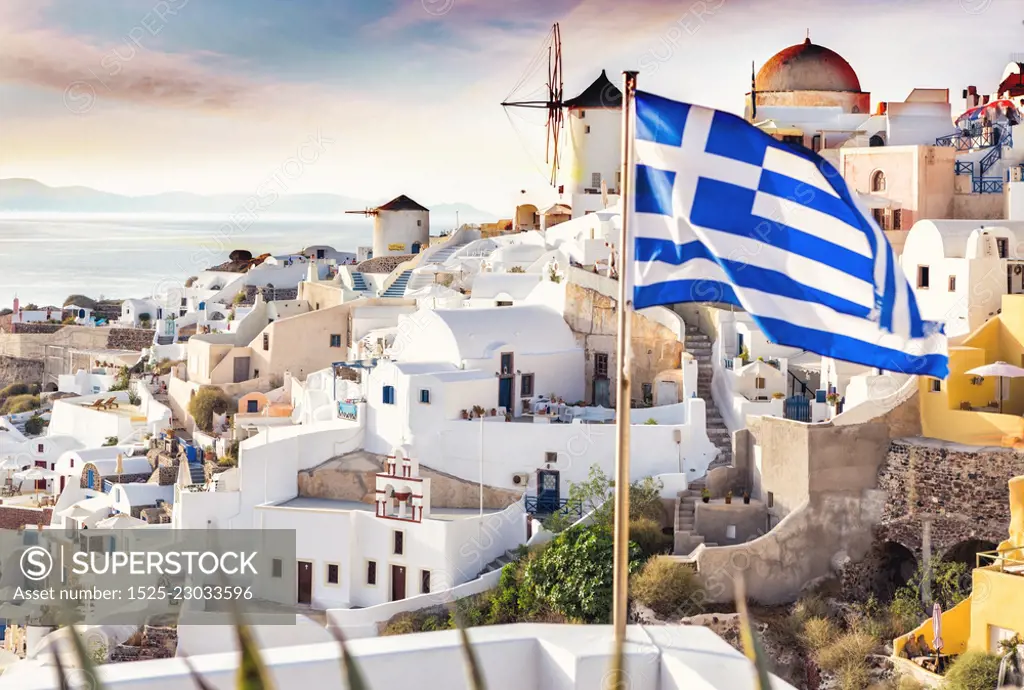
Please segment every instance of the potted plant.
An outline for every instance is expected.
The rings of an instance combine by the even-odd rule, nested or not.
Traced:
[[[706,487],[701,491],[701,495],[703,503],[710,503],[711,493]]]
[[[462,408],[461,413],[461,417],[464,421],[469,419],[469,414],[467,410]]]
[[[488,416],[497,416],[497,412],[495,408],[491,408],[490,411],[490,415]]]
[[[746,505],[750,505],[751,495],[749,490],[744,490],[742,494],[743,502]]]
[[[838,404],[840,400],[840,396],[836,393],[829,393],[826,397],[826,401],[829,405],[834,406]]]
[[[733,494],[731,490],[728,490],[725,495],[725,503],[727,504],[731,504],[732,500]]]
[[[772,398],[775,399],[780,400],[785,398],[785,394],[781,392],[776,392],[772,394]]]
[[[485,414],[485,410],[482,406],[476,405],[471,409],[475,418],[482,418]]]

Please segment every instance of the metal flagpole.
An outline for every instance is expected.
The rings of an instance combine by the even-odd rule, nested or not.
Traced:
[[[621,196],[622,208],[621,234],[619,240],[617,363],[616,426],[617,441],[615,479],[613,610],[614,644],[611,688],[625,688],[624,663],[624,649],[628,610],[629,481],[630,419],[631,406],[630,353],[630,331],[632,307],[628,277],[630,268],[629,249],[629,222],[632,206],[634,164],[633,159],[633,111],[637,72],[625,70],[623,95]]]

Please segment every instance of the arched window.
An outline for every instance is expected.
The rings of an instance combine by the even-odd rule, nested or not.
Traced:
[[[877,134],[871,136],[869,142],[869,147],[880,147],[885,145],[884,138]]]
[[[886,187],[886,180],[884,172],[879,170],[872,174],[871,179],[871,192],[878,192],[885,191]]]

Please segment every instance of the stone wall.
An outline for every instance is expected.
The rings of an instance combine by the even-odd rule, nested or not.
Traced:
[[[298,473],[299,496],[363,502],[369,504],[374,503],[376,498],[376,474],[383,471],[383,457],[361,451],[356,451],[345,456],[329,460],[316,467]],[[479,484],[421,466],[420,476],[430,480],[431,505],[436,508],[479,508]],[[484,485],[484,507],[488,509],[504,509],[520,498],[522,493]]]
[[[0,529],[18,530],[24,527],[48,526],[51,522],[52,508],[43,509],[0,505]]]
[[[112,328],[108,330],[107,348],[119,350],[133,350],[137,351],[153,346],[155,330],[122,328]]]
[[[613,382],[609,384],[611,404],[615,405],[615,391],[614,380],[617,367],[616,346],[617,330],[617,300],[596,290],[570,282],[566,286],[564,318],[585,351],[586,365],[586,402],[593,403],[594,353],[603,353],[608,355],[608,375]],[[631,337],[633,355],[633,399],[642,399],[643,384],[653,384],[656,376],[661,372],[680,369],[684,346],[678,335],[665,326],[634,312],[632,316]]]
[[[64,327],[59,323],[32,322],[30,323],[22,323],[12,324],[12,332],[16,334],[47,334],[54,333]]]
[[[44,366],[42,360],[27,359],[0,355],[0,387],[18,382],[33,383],[42,383],[44,371]]]
[[[1012,477],[1024,475],[1024,452],[991,447],[971,447],[930,439],[898,439],[891,444],[886,461],[879,474],[879,486],[889,495],[883,520],[877,531],[879,540],[897,542],[917,554],[921,554],[923,525],[930,522],[930,547],[933,554],[940,556],[959,543],[971,539],[999,543],[1007,538],[1010,517],[1007,484]]]

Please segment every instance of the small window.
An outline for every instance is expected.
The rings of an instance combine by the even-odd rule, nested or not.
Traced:
[[[550,464],[551,463],[557,463],[557,452],[551,451],[546,451],[545,454],[545,462]]]
[[[874,219],[878,225],[880,229],[885,230],[887,229],[886,222],[886,214],[884,209],[877,208],[872,210],[872,214]]]
[[[579,113],[579,118],[581,119],[585,119],[586,110],[580,110]]]
[[[766,385],[765,379],[762,377],[755,377],[755,388],[759,390],[765,389]]]
[[[327,584],[334,585],[339,584],[340,577],[339,566],[336,564],[327,564],[327,569],[326,578]]]
[[[421,570],[420,577],[420,593],[423,594],[430,593],[430,571],[426,570]]]
[[[39,453],[43,453],[44,451],[44,444],[38,444],[37,447],[37,452]]]
[[[594,358],[594,376],[600,378],[608,378],[608,353],[595,353]]]
[[[264,333],[262,339],[262,346],[264,351],[269,351],[270,338],[268,333]]]
[[[1008,258],[1008,238],[996,238],[997,250],[999,258]]]
[[[330,334],[330,347],[335,348],[341,348],[341,334]]]
[[[417,221],[417,227],[421,227],[422,225],[422,221],[423,220],[419,219]]]
[[[588,125],[586,126],[585,127],[585,133],[588,134],[590,133],[591,129],[589,125]]]
[[[534,393],[534,374],[530,373],[521,375],[521,397],[532,397]]]
[[[770,508],[774,507],[774,493],[768,490],[767,495],[767,507]]]
[[[70,458],[70,467],[73,468],[74,468],[74,458]]]
[[[941,392],[941,379],[930,379],[930,392]]]
[[[393,533],[393,551],[394,555],[404,555],[404,533],[396,529]]]
[[[951,274],[948,278],[948,292],[956,292],[956,276]]]
[[[599,188],[601,184],[601,173],[595,171],[592,175],[591,186],[595,188]]]
[[[883,171],[879,170],[874,173],[871,178],[871,191],[874,192],[886,191],[886,178]]]
[[[367,585],[376,585],[377,581],[377,566],[376,562],[371,560],[367,562],[366,581]]]
[[[276,559],[272,559],[272,571],[271,576],[274,578],[281,578],[283,570],[283,563],[282,559],[278,559],[274,558]]]
[[[384,404],[395,405],[395,394],[394,387],[389,385],[383,386],[383,393],[382,400]]]
[[[495,302],[497,307],[502,307],[513,306],[513,303],[510,301],[503,300],[499,300]]]
[[[894,209],[892,212],[892,230],[902,230],[902,213],[903,213],[901,209]]]
[[[421,389],[419,392],[419,399],[420,403],[425,404],[430,404],[430,391],[427,389]]]
[[[918,266],[917,281],[917,287],[920,289],[929,289],[930,281],[929,266]]]

